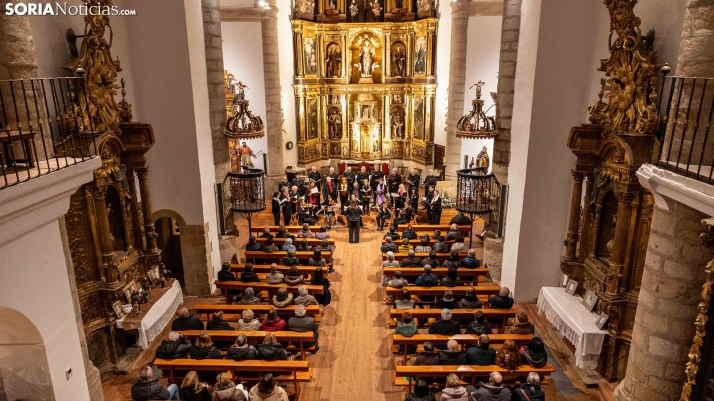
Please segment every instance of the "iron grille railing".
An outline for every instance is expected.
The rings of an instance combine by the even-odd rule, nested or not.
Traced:
[[[679,77],[664,77],[660,97],[660,120],[657,128],[656,135],[660,145],[656,152],[656,164],[660,167],[691,178],[710,184],[712,183],[714,159],[714,136],[711,130],[712,118],[714,110],[714,79],[707,78]]]
[[[87,160],[97,155],[95,133],[86,108],[90,104],[82,77],[68,77],[66,78],[55,78],[0,80],[0,161],[0,189],[6,188]]]
[[[500,191],[500,187],[493,173],[487,174],[487,168],[478,168],[457,170],[457,187],[456,204],[455,208],[459,211],[471,215],[483,215],[491,212],[493,207],[492,202],[499,197]]]

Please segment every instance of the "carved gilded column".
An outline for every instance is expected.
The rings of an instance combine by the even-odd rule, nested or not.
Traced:
[[[118,280],[117,272],[111,266],[114,255],[113,247],[110,230],[109,218],[105,199],[107,186],[95,186],[92,190],[92,195],[94,199],[98,234],[101,251],[101,258],[103,274],[109,284]]]
[[[144,228],[147,246],[147,253],[152,254],[157,254],[159,253],[157,245],[157,236],[152,218],[152,209],[148,184],[148,167],[145,167],[138,170],[137,173],[139,180],[139,186],[142,203],[142,209],[144,220]]]
[[[627,192],[615,192],[618,202],[618,207],[615,234],[610,260],[610,270],[606,278],[606,292],[610,294],[615,294],[618,292],[626,250],[630,216],[631,214],[631,204],[635,197],[635,194]]]
[[[565,242],[566,250],[564,260],[571,261],[576,259],[576,248],[577,244],[580,219],[581,201],[583,178],[583,173],[572,169],[573,183],[571,197],[570,214],[567,234]]]
[[[582,206],[582,220],[580,230],[580,236],[579,240],[580,246],[578,254],[578,258],[582,260],[587,257],[587,247],[589,235],[590,219],[590,214],[589,207],[590,207],[594,177],[592,173],[588,173],[587,178],[584,199]]]

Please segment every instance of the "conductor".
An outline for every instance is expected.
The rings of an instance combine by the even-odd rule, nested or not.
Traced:
[[[350,204],[346,211],[346,215],[348,223],[349,233],[349,243],[359,243],[359,239],[360,223],[362,211],[360,209],[356,200],[353,200]]]

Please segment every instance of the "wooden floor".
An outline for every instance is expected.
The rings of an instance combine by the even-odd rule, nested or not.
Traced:
[[[376,231],[370,218],[366,218],[366,228],[361,231],[359,244],[347,244],[347,228],[337,229],[331,233],[336,242],[335,262],[336,272],[332,274],[332,303],[326,307],[320,328],[320,352],[307,358],[314,371],[313,381],[302,386],[301,400],[369,400],[402,401],[406,395],[403,389],[393,385],[394,368],[396,359],[390,350],[389,331],[386,324],[389,308],[383,304],[384,290],[381,286],[381,257],[379,249],[383,232]],[[611,400],[614,386],[603,382],[599,389],[587,389],[579,380],[568,358],[564,356],[558,360],[581,394],[566,398],[562,396],[554,385],[545,386],[548,401],[567,400]],[[138,367],[151,360],[160,340],[155,340],[151,346],[134,364],[133,372],[126,376],[112,376],[103,383],[106,401],[117,401],[129,398],[131,385],[136,381]],[[549,347],[561,347],[559,340],[551,335],[553,329],[543,316],[536,316],[536,305],[518,305],[528,312]],[[252,221],[254,225],[270,223],[272,216],[268,213],[263,213]],[[474,246],[480,259],[483,253],[482,243],[474,237]],[[190,306],[208,300],[186,297],[186,303]],[[447,223],[454,214],[446,210],[441,220]],[[242,237],[246,237],[247,226],[239,227]],[[220,302],[220,298],[210,298],[211,302]]]

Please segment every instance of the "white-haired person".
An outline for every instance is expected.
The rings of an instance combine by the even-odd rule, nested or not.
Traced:
[[[441,314],[441,319],[434,322],[429,326],[428,334],[448,335],[452,335],[461,334],[459,323],[453,320],[452,319],[452,312],[448,309],[442,309]]]
[[[439,365],[465,365],[466,363],[465,354],[459,349],[459,345],[457,341],[451,338],[447,343],[447,349],[439,353]]]
[[[389,250],[386,254],[387,260],[383,261],[382,266],[385,267],[399,267],[400,265],[398,261],[395,258],[394,252],[390,251]]]
[[[474,391],[468,393],[477,401],[511,401],[511,390],[503,384],[503,378],[500,372],[491,372],[488,383],[480,383],[480,388]]]
[[[402,277],[402,271],[398,270],[394,272],[394,276],[392,278],[385,274],[383,281],[383,286],[387,286],[397,288],[401,288],[405,287],[409,284],[406,279]],[[385,297],[387,300],[392,301],[395,299],[394,295],[387,294]]]
[[[296,248],[293,244],[293,239],[291,238],[286,238],[285,241],[284,245],[281,248],[282,251],[286,251],[286,252],[290,251],[294,251],[297,249]]]
[[[131,399],[137,401],[160,400],[179,400],[179,389],[176,384],[172,384],[166,389],[159,381],[161,371],[154,365],[145,365],[140,368],[138,381],[131,387]]]
[[[298,332],[314,332],[314,337],[315,353],[320,349],[317,345],[318,337],[318,325],[313,317],[307,315],[305,305],[297,305],[295,309],[295,316],[289,318],[287,324],[287,330]],[[313,343],[306,343],[305,347],[312,347]]]
[[[489,298],[489,305],[491,309],[512,309],[514,301],[510,296],[510,292],[509,288],[504,286],[501,289],[498,295],[494,295]]]
[[[283,282],[284,280],[284,275],[278,271],[278,266],[275,262],[270,265],[270,271],[266,276],[266,280],[265,278],[266,283],[271,284],[278,284]]]
[[[304,286],[300,286],[298,289],[298,296],[294,298],[293,302],[297,305],[309,306],[312,305],[319,305],[315,297],[309,294],[308,289]]]

